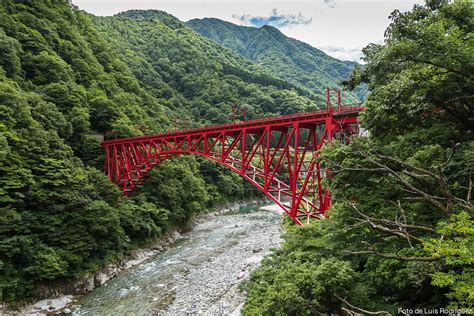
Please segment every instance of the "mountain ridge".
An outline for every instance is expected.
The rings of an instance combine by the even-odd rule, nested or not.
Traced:
[[[355,62],[339,60],[304,42],[287,36],[278,29],[268,25],[258,28],[238,25],[215,18],[205,18],[201,19],[193,19],[186,22],[192,29],[204,36],[232,50],[262,66],[278,77],[287,81],[308,88],[323,97],[326,86],[339,87],[338,81],[345,79],[355,66],[359,66]],[[365,89],[360,89],[355,92],[348,92],[345,101],[355,101],[362,100],[365,96]]]
[[[299,86],[277,77],[246,58],[192,30],[185,23],[163,11],[153,10],[129,10],[110,17],[93,17],[96,28],[121,51],[128,56],[126,61],[140,78],[152,77],[153,81],[160,80],[178,93],[173,99],[181,105],[175,108],[188,108],[183,117],[193,113],[194,118],[213,118],[211,123],[222,123],[230,120],[231,105],[235,104],[253,108],[254,115],[266,115],[277,112],[281,114],[324,106],[324,101],[306,88]],[[151,80],[145,79],[149,91],[157,90],[155,83],[147,84]],[[245,95],[244,102],[239,101],[235,94]],[[208,111],[211,107],[220,112],[213,115]],[[222,86],[229,84],[229,88],[222,90]]]

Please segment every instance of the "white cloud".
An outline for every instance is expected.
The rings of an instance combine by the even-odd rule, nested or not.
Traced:
[[[324,0],[324,3],[328,5],[330,8],[334,8],[336,5],[336,1],[334,0]]]
[[[312,22],[312,18],[307,18],[303,17],[302,13],[294,14],[280,14],[276,8],[273,8],[269,14],[265,16],[258,16],[247,14],[240,15],[234,14],[231,16],[242,24],[249,26],[260,27],[264,25],[270,25],[278,28],[285,27],[289,27],[297,25],[307,25]]]
[[[330,46],[326,46],[324,47],[317,47],[321,50],[327,54],[335,58],[342,60],[352,61],[360,63],[362,63],[361,59],[362,55],[362,48],[350,48],[338,47]]]

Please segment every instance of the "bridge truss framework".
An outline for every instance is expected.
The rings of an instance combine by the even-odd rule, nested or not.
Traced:
[[[362,108],[361,104],[342,105],[335,107],[328,106],[323,110],[204,127],[151,135],[103,141],[105,152],[104,171],[111,181],[118,185],[125,195],[129,195],[152,168],[169,158],[182,154],[192,154],[209,158],[236,172],[264,193],[277,204],[298,224],[302,224],[314,218],[323,216],[330,205],[330,194],[328,188],[323,188],[322,180],[326,172],[322,169],[318,153],[321,147],[335,139],[347,141],[350,134],[358,133],[357,122],[358,113]]]

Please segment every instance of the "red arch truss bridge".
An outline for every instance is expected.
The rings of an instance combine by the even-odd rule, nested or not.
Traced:
[[[323,216],[330,204],[329,191],[322,188],[321,181],[325,173],[320,167],[318,152],[324,143],[328,143],[335,139],[347,141],[347,136],[358,132],[357,121],[358,113],[362,108],[361,103],[336,107],[327,107],[322,110],[204,127],[143,136],[104,141],[102,145],[105,150],[105,172],[111,181],[118,185],[126,196],[133,191],[139,181],[154,167],[170,157],[182,154],[193,154],[209,158],[227,167],[240,175],[264,193],[277,204],[298,224],[308,222],[310,218]]]

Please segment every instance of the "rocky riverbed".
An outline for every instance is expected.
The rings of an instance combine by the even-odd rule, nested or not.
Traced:
[[[181,315],[189,314],[220,315],[237,314],[245,299],[244,293],[240,291],[239,286],[249,275],[250,271],[256,267],[262,259],[271,249],[279,246],[281,230],[281,214],[267,210],[237,211],[210,215],[200,219],[192,231],[184,234],[167,250],[148,259],[136,266],[129,268],[90,293],[80,297],[75,297],[75,302],[69,306],[67,311],[79,315],[83,314],[96,315],[144,314]]]

